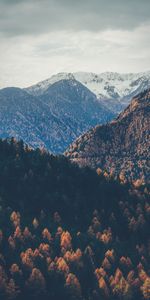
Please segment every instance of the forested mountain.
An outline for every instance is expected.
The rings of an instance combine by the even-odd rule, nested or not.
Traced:
[[[117,119],[108,124],[96,127],[83,135],[72,144],[66,152],[65,155],[82,166],[89,166],[95,168],[100,168],[115,176],[120,176],[124,180],[135,180],[139,179],[144,182],[150,180],[150,132],[150,90],[147,90],[134,98],[129,106],[121,113]]]
[[[16,142],[13,138],[9,141],[0,139],[0,300],[6,300],[10,299],[17,300],[49,300],[94,300],[103,299],[118,300],[122,299],[141,300],[150,298],[150,267],[149,245],[150,207],[148,186],[140,185],[137,190],[128,183],[123,184],[99,172],[86,168],[80,168],[75,164],[70,163],[64,156],[56,157],[38,149],[35,151],[25,146],[22,141]]]
[[[106,122],[111,120],[115,115],[102,104],[98,102],[96,96],[80,83],[74,80],[70,81],[64,80],[54,84],[41,96],[37,97],[31,95],[24,90],[16,88],[8,88],[0,90],[0,137],[3,138],[15,136],[18,139],[23,139],[25,143],[26,143],[34,148],[39,147],[44,147],[54,153],[61,153],[81,134],[97,124]]]

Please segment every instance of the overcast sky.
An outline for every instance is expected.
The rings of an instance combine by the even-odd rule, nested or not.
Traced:
[[[17,86],[24,87],[45,79],[58,72],[85,71],[100,73],[105,71],[128,72],[138,72],[150,70],[150,0],[0,0],[0,87],[11,86]]]

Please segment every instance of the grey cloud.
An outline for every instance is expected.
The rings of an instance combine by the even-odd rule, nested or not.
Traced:
[[[0,0],[0,33],[6,36],[27,35],[39,34],[57,30],[69,30],[80,31],[84,30],[91,31],[99,31],[107,29],[132,29],[141,25],[141,24],[149,21],[150,1],[148,0]]]
[[[150,69],[150,38],[149,40],[150,25],[145,25],[130,31],[128,30],[112,30],[96,32],[84,31],[76,32],[60,31],[47,33],[47,34],[31,36],[18,36],[11,38],[1,37],[0,48],[0,58],[1,56],[0,67],[1,71],[0,76],[0,87],[9,86],[27,86],[50,77],[54,73],[66,71],[68,72],[83,71],[94,72],[98,73],[106,71],[125,72],[140,72]]]

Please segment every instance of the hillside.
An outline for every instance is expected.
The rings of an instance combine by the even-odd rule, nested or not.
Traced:
[[[149,241],[150,211],[148,187],[140,186],[137,190],[128,184],[123,185],[118,181],[99,175],[94,171],[87,168],[83,169],[71,163],[63,156],[55,157],[45,152],[38,150],[34,151],[23,145],[22,141],[17,142],[13,139],[0,141],[0,300],[7,300],[42,300],[59,300],[96,300],[101,299],[105,300],[150,299],[150,283],[149,276],[150,272]]]
[[[99,168],[117,176],[119,175],[125,179],[135,180],[140,179],[144,181],[150,180],[150,168],[149,164],[150,144],[150,91],[148,90],[135,97],[123,113],[121,113],[117,119],[106,125],[102,126],[97,126],[93,129],[83,135],[73,143],[65,153],[71,160],[82,166],[86,166],[87,165],[93,168]]]
[[[34,148],[39,147],[43,147],[54,153],[61,153],[80,135],[91,127],[92,127],[99,123],[104,123],[111,120],[115,115],[102,104],[98,103],[95,95],[84,86],[75,80],[71,81],[64,80],[54,84],[46,91],[44,95],[38,97],[31,95],[24,90],[16,88],[8,88],[0,90],[0,137],[4,138],[13,136],[18,139],[23,139],[25,143]]]

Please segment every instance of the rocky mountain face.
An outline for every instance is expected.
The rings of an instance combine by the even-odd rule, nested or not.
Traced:
[[[98,102],[96,96],[83,85],[75,80],[61,80],[51,85],[43,94],[38,96],[32,95],[21,89],[15,88],[8,88],[0,90],[0,137],[4,138],[13,136],[19,139],[23,139],[25,143],[34,148],[39,147],[44,147],[54,153],[61,153],[81,134],[97,124],[107,122],[113,118],[115,115],[102,104]]]
[[[134,73],[122,74],[110,72],[107,72],[99,74],[91,73],[79,72],[77,73],[59,73],[53,76],[48,79],[26,89],[27,92],[33,95],[41,95],[53,84],[62,80],[76,80],[78,81],[88,88],[91,92],[95,94],[97,98],[97,100],[104,104],[106,107],[110,109],[115,113],[121,112],[129,103],[132,97],[133,97],[139,93],[150,87],[150,72],[146,72],[133,74]]]
[[[131,103],[115,120],[108,124],[96,127],[83,135],[73,143],[65,153],[72,161],[76,162],[81,166],[89,166],[93,168],[100,168],[110,174],[118,175],[124,180],[127,178],[133,180],[139,179],[145,181],[150,181],[150,90],[147,90],[132,99]]]

